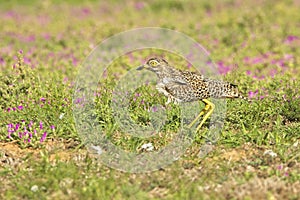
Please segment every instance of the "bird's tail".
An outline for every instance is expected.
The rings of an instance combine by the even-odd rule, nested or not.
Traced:
[[[248,98],[244,96],[239,92],[238,87],[237,85],[227,82],[212,80],[209,83],[209,89],[212,97],[219,98],[239,98],[250,102],[252,101]]]
[[[250,102],[252,101],[248,98],[242,95],[238,89],[238,86],[234,84],[230,83],[226,82],[228,83],[225,83],[225,88],[227,88],[227,90],[224,90],[228,92],[225,92],[225,97],[230,98],[239,98],[245,100],[249,102]]]
[[[239,98],[249,102],[250,102],[252,101],[248,98],[242,95],[238,89],[238,86],[230,83],[230,86],[233,93],[234,98]]]

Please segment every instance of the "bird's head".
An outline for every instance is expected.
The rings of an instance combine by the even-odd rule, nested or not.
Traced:
[[[164,70],[164,68],[168,67],[168,65],[167,61],[161,58],[158,58],[154,57],[156,58],[151,58],[144,64],[138,67],[137,70],[147,69],[148,70],[155,72],[159,72]]]

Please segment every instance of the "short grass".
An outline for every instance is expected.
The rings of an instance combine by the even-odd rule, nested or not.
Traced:
[[[133,0],[124,2],[115,0],[109,3],[92,1],[84,3],[77,1],[11,1],[3,3],[1,7],[0,34],[1,41],[0,54],[0,180],[2,184],[0,191],[0,199],[298,199],[300,195],[300,121],[299,69],[300,24],[299,1],[215,1],[148,1],[142,2]],[[223,129],[217,142],[211,146],[213,150],[204,157],[197,156],[207,137],[209,121],[195,137],[193,143],[178,160],[153,172],[141,173],[122,172],[105,166],[87,152],[84,142],[77,131],[72,110],[74,105],[72,97],[79,68],[92,49],[105,39],[115,34],[130,29],[150,26],[168,28],[182,32],[193,38],[208,50],[223,79],[238,85],[243,94],[251,99],[251,103],[240,100],[227,100],[227,106]],[[141,145],[151,142],[155,151],[169,144],[180,126],[180,107],[171,104],[167,106],[166,122],[157,135],[146,139],[132,136],[123,131],[112,114],[113,90],[123,74],[139,65],[151,55],[163,56],[179,68],[188,68],[188,63],[176,55],[159,50],[140,50],[120,57],[112,63],[105,77],[100,82],[96,91],[94,115],[112,143],[127,151],[142,153]],[[151,83],[138,89],[130,97],[129,115],[134,122],[143,126],[152,122],[148,111],[155,105],[164,105],[166,98],[156,92]]]

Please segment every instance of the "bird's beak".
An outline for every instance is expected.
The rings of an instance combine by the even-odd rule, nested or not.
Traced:
[[[142,70],[144,67],[144,65],[142,65],[140,66],[135,70]]]

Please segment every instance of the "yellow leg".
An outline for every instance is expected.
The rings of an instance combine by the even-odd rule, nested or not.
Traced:
[[[203,117],[203,119],[197,128],[196,131],[199,131],[202,126],[207,119],[212,113],[214,111],[215,105],[206,99],[201,100],[206,104],[206,107],[211,108],[206,110],[208,110],[207,114]]]
[[[211,107],[207,104],[206,103],[205,107],[194,120],[190,123],[188,127],[191,128],[198,120],[204,113],[205,115],[205,111],[206,113],[209,109]]]

